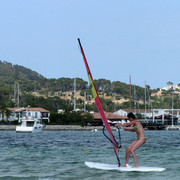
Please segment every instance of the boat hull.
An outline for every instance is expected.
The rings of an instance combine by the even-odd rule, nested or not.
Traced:
[[[21,133],[22,132],[23,133],[27,133],[25,132],[29,133],[42,132],[43,130],[43,126],[39,127],[41,126],[37,127],[25,127],[17,126],[16,128],[16,132]]]
[[[168,126],[170,127],[166,127],[166,130],[172,131],[176,131],[174,130],[179,131],[180,129],[180,127],[172,126]]]
[[[22,122],[20,126],[16,126],[16,132],[31,133],[42,132],[45,126],[42,124],[41,124],[39,120],[22,120]]]

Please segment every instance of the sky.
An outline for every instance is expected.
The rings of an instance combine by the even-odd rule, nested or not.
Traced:
[[[0,60],[23,66],[37,72],[47,78],[60,78],[64,77],[71,78],[81,78],[86,81],[88,81],[86,70],[78,43],[77,38],[80,38],[93,78],[98,79],[102,78],[112,81],[120,81],[129,84],[129,78],[131,75],[131,83],[139,86],[144,87],[145,83],[152,89],[161,88],[167,86],[167,82],[171,81],[175,85],[180,83],[179,73],[180,65],[180,1],[178,0],[28,0],[0,0]]]

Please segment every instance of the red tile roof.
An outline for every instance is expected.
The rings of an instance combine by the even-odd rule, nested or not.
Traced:
[[[47,112],[51,112],[43,108],[33,108],[29,107],[31,108],[17,107],[13,107],[15,108],[7,108],[11,111],[15,111],[18,112],[27,110],[28,111],[34,111]]]
[[[105,113],[106,118],[110,120],[115,120],[128,119],[127,116],[123,116],[111,113]],[[92,113],[92,114],[95,120],[96,119],[101,119],[100,113],[94,112],[96,113]]]

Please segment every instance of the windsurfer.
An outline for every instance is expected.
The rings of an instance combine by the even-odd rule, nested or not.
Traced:
[[[144,131],[141,123],[137,120],[136,120],[135,116],[131,111],[127,116],[129,121],[131,122],[122,124],[117,124],[114,126],[124,127],[133,125],[133,129],[124,128],[125,132],[126,131],[136,132],[137,136],[137,139],[134,141],[127,147],[126,152],[126,157],[125,164],[124,164],[119,167],[127,167],[128,165],[130,154],[131,153],[135,163],[132,167],[135,168],[139,167],[136,154],[135,155],[135,150],[136,150],[143,145],[146,141]]]

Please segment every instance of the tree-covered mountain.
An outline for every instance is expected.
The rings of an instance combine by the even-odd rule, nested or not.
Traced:
[[[44,77],[36,72],[22,66],[18,65],[12,65],[11,63],[5,62],[0,61],[0,86],[1,88],[12,89],[15,82],[18,82],[24,90],[28,90],[28,86],[32,85],[35,82],[39,80],[44,79]]]
[[[49,79],[46,78],[36,72],[22,66],[18,65],[13,65],[8,62],[4,62],[0,61],[0,106],[11,106],[9,107],[17,106],[17,83],[20,90],[19,93],[19,105],[25,107],[29,105],[33,107],[42,107],[47,109],[51,111],[57,111],[57,109],[73,109],[73,100],[74,78],[66,78],[64,77],[56,79],[55,78]],[[136,85],[131,85],[133,88],[130,88],[130,85],[119,81],[112,82],[109,80],[103,79],[93,80],[99,93],[105,111],[109,111],[113,112],[121,108],[129,108],[130,104],[130,93],[131,95],[132,107],[135,103],[139,108],[144,108],[144,98],[145,94],[144,88]],[[88,82],[80,78],[76,78],[76,91],[79,93],[77,98],[76,96],[77,104],[77,108],[83,108],[83,99],[86,91],[87,96],[87,100],[93,100],[90,88]],[[167,93],[166,98],[152,97],[151,105],[153,104],[155,108],[160,108],[157,106],[161,105],[161,108],[165,107],[166,108],[170,107],[169,93]],[[87,110],[91,110],[98,111],[94,103],[86,105]],[[151,90],[147,84],[146,89],[147,97],[150,97],[152,92],[156,92],[158,90]],[[124,102],[120,102],[123,98]],[[134,94],[134,90],[135,88],[135,96]],[[16,86],[13,85],[16,83]]]
[[[12,65],[11,63],[7,62],[3,61],[5,62],[0,61],[0,76],[1,80],[9,80],[8,84],[9,83],[14,83],[14,81],[21,80],[39,80],[37,79],[43,78],[43,76],[34,71],[31,70],[22,66],[18,65]]]

